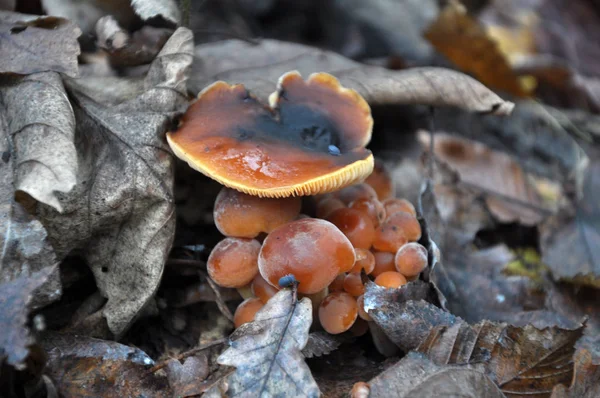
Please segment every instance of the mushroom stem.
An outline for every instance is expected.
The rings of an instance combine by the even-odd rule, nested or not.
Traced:
[[[247,285],[237,289],[238,292],[244,300],[254,297],[254,296],[251,289],[251,285]]]
[[[390,357],[398,354],[400,350],[387,336],[381,328],[374,322],[369,322],[369,327],[374,345],[379,352],[386,357]]]

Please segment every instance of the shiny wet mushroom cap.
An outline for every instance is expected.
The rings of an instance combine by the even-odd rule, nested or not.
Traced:
[[[373,171],[374,161],[371,152],[365,148],[371,137],[373,121],[369,107],[365,100],[354,90],[343,88],[335,77],[325,73],[312,74],[305,82],[298,72],[288,72],[280,78],[277,89],[269,98],[270,106],[265,106],[249,93],[243,85],[232,85],[219,81],[205,88],[183,116],[178,130],[167,134],[167,140],[174,153],[192,167],[226,186],[248,194],[263,197],[282,197],[308,195],[334,191],[366,178]]]

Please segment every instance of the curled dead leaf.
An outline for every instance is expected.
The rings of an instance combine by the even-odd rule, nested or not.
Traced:
[[[260,98],[265,99],[273,92],[278,78],[290,70],[298,70],[302,75],[307,76],[315,72],[326,72],[335,75],[344,87],[352,88],[364,97],[371,106],[391,104],[421,104],[435,106],[450,106],[463,108],[471,111],[507,115],[512,111],[514,104],[503,100],[480,83],[464,74],[447,69],[430,67],[409,69],[401,71],[392,71],[379,67],[363,65],[333,53],[298,44],[287,43],[274,40],[263,40],[257,45],[235,40],[230,40],[216,43],[204,44],[196,47],[195,54],[199,61],[195,62],[190,84],[192,90],[197,92],[217,80],[221,80],[244,84],[247,89]]]
[[[118,336],[124,332],[137,314],[151,299],[158,286],[173,237],[175,220],[172,186],[173,174],[173,159],[164,140],[164,135],[175,113],[187,104],[186,83],[193,45],[191,31],[181,27],[171,37],[152,64],[145,80],[111,79],[90,79],[68,82],[69,92],[73,100],[77,121],[77,149],[81,159],[86,159],[79,167],[77,179],[78,183],[70,193],[60,198],[60,203],[66,213],[62,214],[47,206],[38,205],[37,214],[46,227],[57,254],[61,258],[74,249],[81,249],[95,277],[99,290],[108,300],[103,312],[111,332]]]
[[[310,299],[306,298],[298,300],[295,293],[288,289],[284,289],[271,298],[255,316],[254,321],[243,325],[235,331],[231,338],[230,346],[218,359],[219,364],[237,367],[236,371],[229,377],[227,395],[231,397],[277,396],[298,396],[315,397],[319,396],[319,389],[301,353],[308,340],[308,332],[312,322],[312,308]]]
[[[75,118],[60,77],[57,73],[47,72],[34,74],[20,78],[10,77],[0,78],[0,102],[3,106],[1,118],[5,119],[5,133],[11,144],[4,152],[12,160],[13,189],[17,191],[23,191],[38,201],[51,206],[59,212],[63,210],[57,193],[67,193],[75,187],[78,165],[77,152],[74,144],[75,134]]]

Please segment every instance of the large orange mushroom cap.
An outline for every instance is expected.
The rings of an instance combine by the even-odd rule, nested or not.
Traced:
[[[178,130],[167,134],[169,145],[178,157],[188,162],[190,166],[226,186],[248,194],[263,197],[282,197],[319,194],[336,190],[364,179],[372,172],[374,165],[373,155],[364,147],[370,141],[373,123],[369,106],[363,98],[353,90],[342,87],[336,78],[326,73],[312,74],[305,82],[298,72],[288,72],[280,78],[277,89],[269,98],[270,107],[263,105],[241,85],[232,85],[219,81],[205,88],[183,116]]]

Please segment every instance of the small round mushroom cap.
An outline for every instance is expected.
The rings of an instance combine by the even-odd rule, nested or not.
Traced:
[[[249,195],[223,186],[215,201],[213,216],[216,227],[223,235],[244,238],[254,238],[262,232],[269,233],[276,228],[296,219],[300,212],[302,204],[301,198],[262,198]]]
[[[193,168],[231,188],[259,197],[281,197],[309,195],[334,191],[366,178],[373,170],[374,160],[370,151],[364,148],[371,138],[373,121],[369,106],[363,98],[353,90],[342,87],[336,78],[326,73],[311,74],[305,82],[298,72],[288,72],[280,78],[277,89],[269,98],[270,107],[262,104],[241,85],[232,85],[219,81],[205,88],[183,116],[179,129],[167,134],[167,140],[175,155],[184,160]]]
[[[277,286],[281,278],[292,273],[299,283],[297,292],[305,294],[312,294],[321,291],[334,281],[338,274],[349,271],[353,266],[355,261],[354,249],[346,236],[334,225],[327,221],[318,219],[308,218],[291,222],[276,229],[267,236],[263,243],[258,260],[260,273],[272,286]]]
[[[388,288],[397,288],[406,284],[407,282],[406,277],[398,272],[392,271],[387,271],[380,274],[376,277],[374,281],[377,285],[382,286]]]
[[[428,261],[428,254],[426,248],[418,243],[414,242],[409,242],[401,247],[395,255],[395,265],[398,272],[409,278],[417,276],[427,267]]]
[[[252,282],[251,287],[252,293],[258,298],[265,304],[267,303],[269,299],[275,295],[279,290],[279,289],[275,287],[270,284],[258,273]]]
[[[239,327],[243,324],[253,321],[256,314],[264,305],[260,299],[256,298],[248,298],[241,303],[237,308],[234,314],[234,324],[235,328]]]
[[[209,256],[207,263],[207,268],[209,276],[221,287],[240,288],[250,283],[258,273],[258,266],[257,264],[258,256],[261,246],[259,242],[253,239],[225,238],[214,247]]]
[[[328,295],[320,304],[318,316],[321,324],[326,331],[331,334],[337,334],[342,333],[350,329],[357,319],[358,313],[358,307],[355,298],[344,292],[335,292]]]

